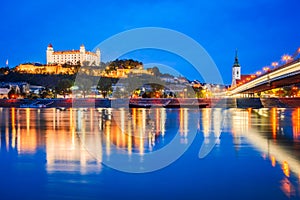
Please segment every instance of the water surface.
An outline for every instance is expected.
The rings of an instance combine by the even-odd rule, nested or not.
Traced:
[[[203,109],[198,110],[190,109],[108,109],[104,117],[102,109],[69,109],[65,111],[61,111],[54,108],[44,109],[36,109],[0,108],[1,135],[0,140],[0,199],[155,199],[300,199],[300,109]],[[187,148],[181,157],[167,166],[155,171],[147,173],[126,173],[107,165],[117,155],[128,161],[128,166],[132,169],[147,162],[147,156],[152,153],[161,151],[173,145],[177,148]],[[203,158],[199,158],[200,146],[214,144],[212,150]],[[175,156],[170,152],[170,158]]]

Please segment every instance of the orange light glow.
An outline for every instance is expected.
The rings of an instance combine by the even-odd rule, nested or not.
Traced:
[[[272,167],[275,167],[276,165],[276,160],[274,156],[271,156],[271,161]]]
[[[261,73],[262,72],[258,71],[257,70],[256,75],[261,75]]]
[[[180,128],[179,127],[180,131],[180,134],[182,137],[183,133],[183,126],[184,118],[183,114],[184,116],[183,109],[184,108],[180,108],[179,112],[180,110],[179,116],[180,120],[179,124]]]
[[[276,139],[277,129],[277,123],[278,125],[277,116],[277,110],[276,108],[272,108],[271,112],[272,116],[271,119],[272,129],[272,133],[273,139]]]
[[[291,56],[289,55],[283,55],[281,58],[282,61],[289,62],[287,61],[292,60]]]
[[[282,169],[284,174],[285,174],[285,176],[289,177],[290,176],[290,172],[288,164],[285,160],[282,165]]]
[[[26,108],[26,123],[27,135],[29,135],[30,129],[30,108]]]
[[[297,108],[297,109],[293,111],[292,116],[292,122],[293,132],[293,136],[295,139],[300,138],[300,108]]]
[[[272,64],[270,64],[274,67],[276,67],[280,64],[277,62],[272,62]]]

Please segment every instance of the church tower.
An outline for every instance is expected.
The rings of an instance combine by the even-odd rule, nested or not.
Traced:
[[[232,86],[236,86],[237,82],[237,80],[241,80],[241,67],[239,63],[237,50],[236,49],[235,55],[235,59],[234,63],[232,67],[232,82],[231,86],[234,87]]]

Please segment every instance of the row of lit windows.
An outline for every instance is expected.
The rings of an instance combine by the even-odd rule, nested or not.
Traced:
[[[48,62],[53,63],[61,63],[61,64],[69,62],[73,64],[77,64],[81,59],[80,60],[80,55],[74,54],[70,54],[72,55],[53,55],[51,56],[51,60]],[[96,56],[90,55],[85,55],[84,57],[84,61],[97,62],[97,60],[100,59]]]

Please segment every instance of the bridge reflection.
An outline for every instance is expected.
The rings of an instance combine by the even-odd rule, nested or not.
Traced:
[[[300,108],[292,110],[272,108],[273,109],[262,109],[254,110],[250,109],[246,110],[235,110],[231,112],[232,116],[232,125],[234,132],[241,134],[237,137],[243,137],[247,139],[247,141],[261,152],[263,157],[270,160],[272,167],[280,166],[285,177],[281,180],[281,188],[288,197],[294,196],[297,189],[290,180],[291,173],[295,173],[298,178],[300,183],[300,153],[299,149],[300,135]],[[289,130],[290,127],[293,130]]]
[[[99,173],[102,169],[102,159],[104,154],[108,157],[116,150],[122,153],[126,153],[129,157],[134,153],[139,154],[142,158],[145,153],[161,149],[173,139],[173,132],[178,131],[181,137],[180,142],[183,146],[187,143],[190,127],[196,125],[200,132],[204,137],[204,143],[208,144],[212,141],[218,145],[223,143],[219,138],[222,131],[231,132],[233,137],[233,143],[238,151],[245,141],[260,151],[265,159],[269,159],[272,167],[280,167],[286,178],[282,180],[282,186],[287,192],[289,187],[292,194],[293,186],[289,180],[292,172],[300,178],[300,153],[299,149],[300,133],[300,108],[294,109],[249,109],[245,110],[239,109],[224,110],[220,109],[201,109],[195,113],[201,116],[197,124],[191,124],[190,118],[194,115],[193,111],[185,108],[171,110],[161,109],[108,109],[107,113],[114,117],[103,120],[102,109],[71,109],[64,111],[53,109],[18,109],[14,108],[8,109],[0,109],[0,116],[1,128],[0,147],[1,151],[13,152],[17,155],[33,155],[44,149],[47,162],[46,169],[48,173],[60,171],[78,171],[83,174],[90,173]],[[226,119],[223,124],[224,115]]]

